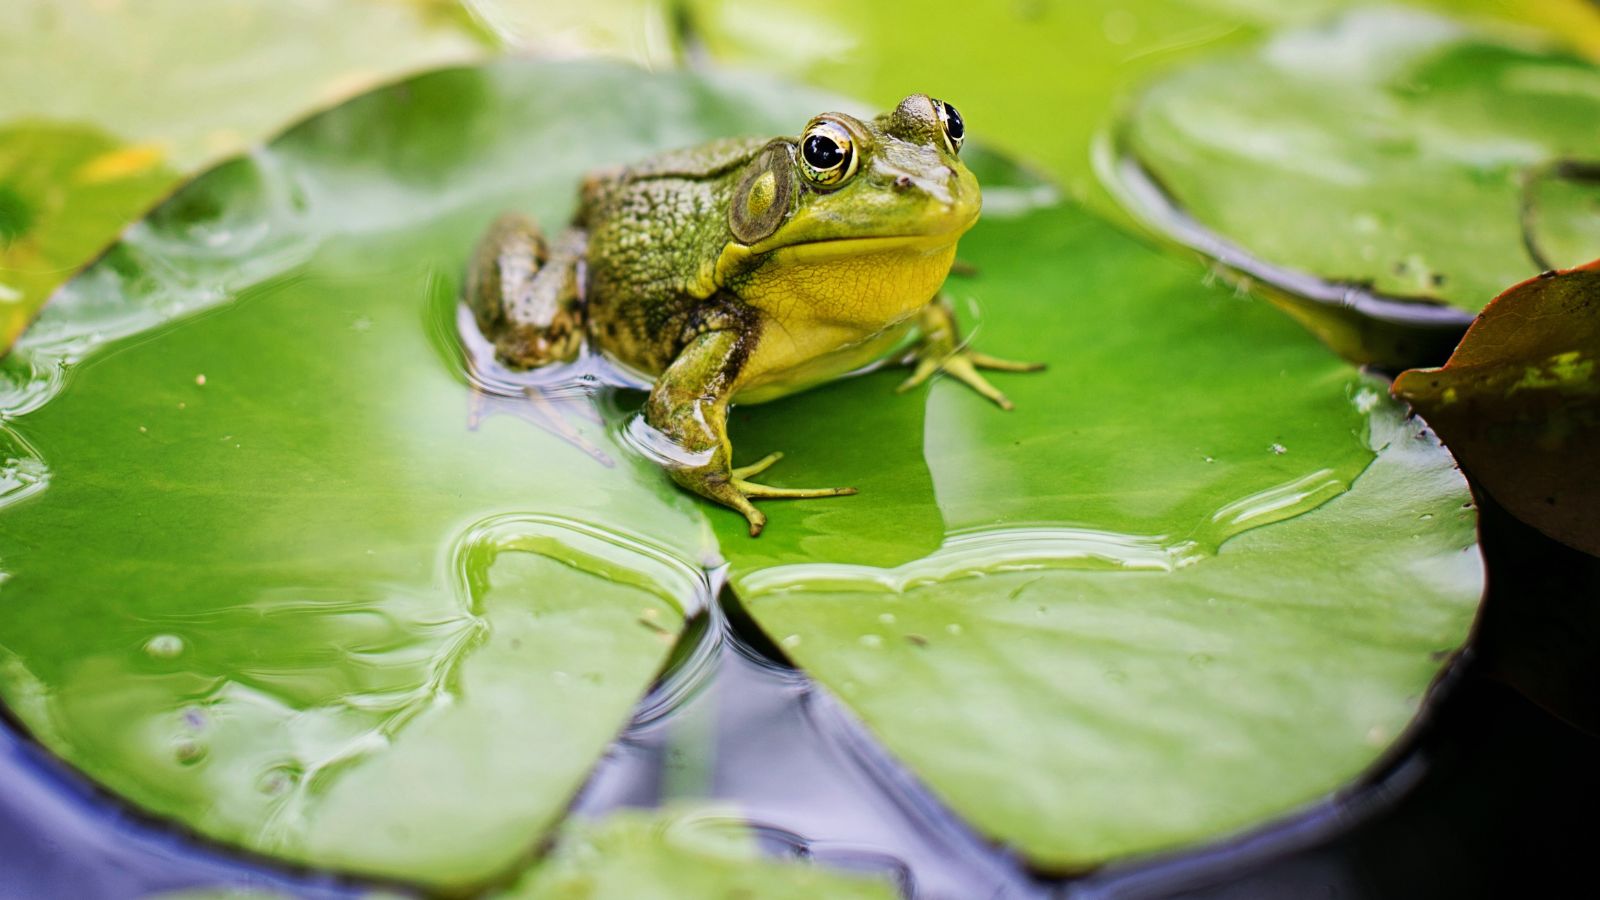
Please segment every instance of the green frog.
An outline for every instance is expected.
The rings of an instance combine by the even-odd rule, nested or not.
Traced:
[[[978,370],[1033,371],[1043,366],[988,357],[964,347],[942,286],[954,262],[958,239],[978,220],[981,204],[979,184],[960,158],[966,127],[954,106],[918,93],[871,121],[834,112],[815,116],[796,137],[720,140],[585,177],[572,225],[548,243],[529,219],[507,214],[491,227],[475,253],[467,278],[467,303],[502,361],[517,368],[572,361],[586,342],[614,363],[652,382],[643,421],[672,448],[662,462],[678,485],[742,513],[755,537],[767,521],[751,500],[830,497],[856,493],[849,487],[806,489],[768,486],[751,480],[781,458],[778,452],[750,465],[735,468],[726,425],[730,404],[770,401],[861,369],[914,342],[901,359],[913,367],[902,392],[942,370],[1007,410],[1013,406]]]

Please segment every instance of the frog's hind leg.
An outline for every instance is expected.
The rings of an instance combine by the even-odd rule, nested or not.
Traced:
[[[499,359],[510,365],[526,369],[574,359],[581,347],[586,329],[577,271],[586,246],[585,232],[570,228],[548,246],[535,222],[523,216],[509,213],[498,218],[477,245],[467,277],[466,300],[482,333],[493,342]]]
[[[1036,372],[1045,368],[1045,364],[1011,361],[972,351],[961,342],[953,312],[947,299],[941,294],[923,308],[919,321],[920,339],[905,361],[913,367],[913,373],[897,388],[897,392],[905,392],[921,384],[936,372],[944,372],[958,379],[1005,410],[1011,410],[1015,405],[980,373],[980,369],[1013,372]]]

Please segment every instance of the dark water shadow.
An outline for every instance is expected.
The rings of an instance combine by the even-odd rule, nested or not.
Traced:
[[[199,887],[224,886],[302,898],[351,898],[365,895],[372,886],[329,874],[298,870],[213,847],[175,827],[132,810],[65,766],[8,722],[0,723],[0,847],[4,848],[0,880],[0,899],[25,900],[51,897],[118,900]]]

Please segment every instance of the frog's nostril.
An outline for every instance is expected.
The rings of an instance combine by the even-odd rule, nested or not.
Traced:
[[[910,176],[906,175],[900,175],[894,181],[894,188],[898,191],[904,191],[910,188],[913,182]]]

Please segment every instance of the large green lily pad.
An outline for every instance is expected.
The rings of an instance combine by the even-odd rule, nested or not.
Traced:
[[[1281,273],[1262,276],[1325,308],[1319,318],[1336,317],[1350,306],[1420,340],[1454,320],[1457,333],[1500,290],[1551,265],[1573,265],[1594,255],[1592,247],[1573,259],[1544,258],[1570,249],[1596,228],[1592,188],[1571,179],[1542,177],[1560,161],[1600,156],[1600,65],[1530,40],[1506,41],[1421,11],[1390,8],[1356,11],[1324,25],[1286,30],[1248,50],[1221,55],[1178,69],[1142,92],[1119,131],[1120,147],[1178,210],[1157,213],[1158,224],[1194,244],[1177,216],[1187,217],[1257,261],[1354,290],[1308,289]],[[1405,354],[1375,338],[1346,335],[1337,345],[1359,360],[1395,365],[1443,360]],[[1545,254],[1532,253],[1525,231],[1531,208]],[[1196,244],[1238,266],[1228,246]],[[1416,351],[1436,352],[1433,341]]]
[[[725,133],[796,131],[824,102],[800,92],[599,66],[512,65],[432,74],[363,98],[302,125],[268,148],[215,170],[178,195],[61,295],[8,361],[0,518],[0,695],[28,728],[71,763],[135,802],[215,837],[292,859],[455,887],[487,880],[533,851],[665,660],[684,615],[704,600],[703,564],[716,558],[698,501],[680,492],[597,416],[581,380],[544,394],[480,364],[456,336],[455,300],[468,248],[496,212],[516,207],[558,224],[569,212],[582,171]]]
[[[998,198],[960,248],[979,275],[950,285],[959,305],[980,304],[975,343],[986,352],[1048,361],[1046,374],[997,376],[1018,407],[1005,414],[952,381],[933,385],[919,454],[886,428],[878,466],[859,478],[860,496],[777,508],[760,542],[741,539],[737,516],[716,517],[736,593],[775,642],[834,692],[957,813],[1045,870],[1070,871],[1219,838],[1289,814],[1348,785],[1390,752],[1422,708],[1431,684],[1468,635],[1483,584],[1469,493],[1447,454],[1388,398],[1382,382],[1359,374],[1267,306],[1204,283],[1196,266],[1163,256],[1014,174],[986,168],[981,176]],[[832,483],[866,438],[849,429],[882,408],[895,375],[883,374],[745,412],[738,444],[751,457],[779,447],[789,452],[780,484]],[[890,514],[862,540],[882,540],[931,499],[947,530],[940,550],[898,567],[860,565],[812,551],[850,536],[811,511],[827,504],[881,505]]]

